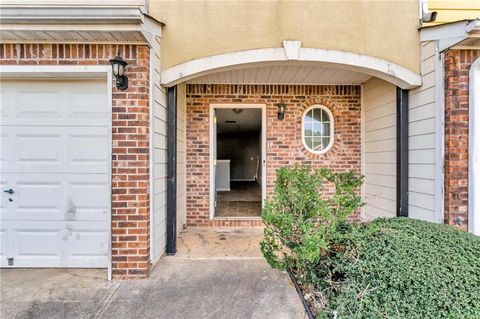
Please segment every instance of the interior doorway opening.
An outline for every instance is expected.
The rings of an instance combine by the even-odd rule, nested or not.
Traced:
[[[211,216],[215,218],[260,218],[264,198],[265,180],[265,110],[263,106],[247,105],[222,105],[212,107],[213,122],[212,127],[212,167],[213,175],[211,180],[213,184],[211,188],[213,201],[212,205]]]

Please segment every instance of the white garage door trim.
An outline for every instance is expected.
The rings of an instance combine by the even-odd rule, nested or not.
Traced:
[[[108,262],[108,278],[110,281],[112,277],[111,246],[111,172],[112,138],[111,134],[112,130],[112,87],[111,83],[112,73],[110,65],[98,66],[86,66],[70,65],[60,66],[16,65],[6,66],[4,65],[0,67],[0,77],[3,79],[33,79],[37,78],[46,79],[56,79],[60,78],[71,79],[91,78],[106,79],[108,106],[108,152],[109,156],[108,163],[109,168],[108,172],[109,190],[108,197],[109,195],[108,220],[108,254],[107,258]]]
[[[469,231],[474,234],[480,236],[480,170],[478,166],[480,165],[480,114],[479,110],[480,102],[480,58],[479,56],[472,65],[469,73],[470,77],[469,90],[469,152],[468,157],[469,161],[468,166],[468,171],[469,175],[468,180],[468,197],[469,201],[468,205]]]

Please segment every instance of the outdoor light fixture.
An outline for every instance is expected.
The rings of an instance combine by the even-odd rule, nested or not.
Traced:
[[[128,88],[128,79],[126,75],[125,77],[125,69],[128,63],[124,61],[120,55],[120,53],[118,53],[116,57],[108,61],[110,62],[112,66],[113,74],[115,76],[116,82],[116,87],[121,90],[124,90]]]
[[[282,101],[274,106],[277,106],[278,110],[277,116],[278,120],[283,120],[285,115],[286,108],[287,108],[286,104],[281,100]]]
[[[436,11],[432,11],[430,12],[428,8],[428,1],[424,0],[422,0],[421,5],[421,15],[420,17],[421,23],[430,23],[435,21],[437,16],[437,12]]]

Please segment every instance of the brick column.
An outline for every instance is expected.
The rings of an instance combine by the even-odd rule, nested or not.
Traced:
[[[454,225],[457,218],[461,223],[460,229],[468,230],[468,147],[469,87],[469,72],[471,65],[480,54],[480,50],[451,50],[446,52],[445,57],[445,224]]]
[[[128,63],[127,72],[129,79],[129,89],[122,91],[118,90],[114,86],[112,97],[113,108],[112,117],[112,263],[114,279],[128,279],[148,276],[150,245],[149,238],[150,232],[149,209],[150,205],[149,192],[149,74],[149,49],[145,46],[134,46],[131,51],[131,59],[124,55]]]

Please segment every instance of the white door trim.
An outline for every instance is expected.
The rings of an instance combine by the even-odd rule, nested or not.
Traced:
[[[469,139],[468,154],[468,219],[469,231],[474,234],[480,235],[480,109],[480,58],[478,58],[471,66],[469,74]]]
[[[267,121],[266,114],[266,104],[255,104],[233,103],[227,103],[225,104],[210,104],[209,111],[209,150],[210,154],[209,159],[209,168],[210,192],[209,196],[210,208],[210,219],[214,219],[215,208],[214,205],[214,196],[211,195],[215,193],[215,183],[211,182],[216,178],[213,176],[214,166],[214,151],[212,142],[215,137],[213,128],[214,118],[214,109],[229,109],[241,107],[241,108],[258,109],[262,109],[262,127],[261,131],[262,137],[262,185],[261,184],[262,192],[262,208],[265,202],[266,196],[267,175],[266,173],[267,169],[266,150],[267,149],[266,128]]]
[[[109,100],[108,111],[108,152],[109,156],[108,163],[109,168],[108,172],[109,188],[109,193],[107,194],[109,198],[109,208],[110,214],[108,214],[108,254],[107,258],[108,262],[107,274],[108,280],[112,280],[112,245],[111,240],[112,236],[111,231],[111,197],[111,192],[112,178],[111,174],[112,160],[112,84],[112,73],[111,66],[107,65],[84,66],[74,65],[2,65],[0,68],[0,77],[3,79],[19,79],[38,78],[42,79],[69,78],[86,78],[93,77],[97,78],[101,77],[106,79],[108,102]]]
[[[444,125],[445,119],[444,81],[444,54],[438,50],[438,41],[435,45],[435,124],[435,186],[434,223],[444,224],[444,174],[445,152],[445,129]]]

